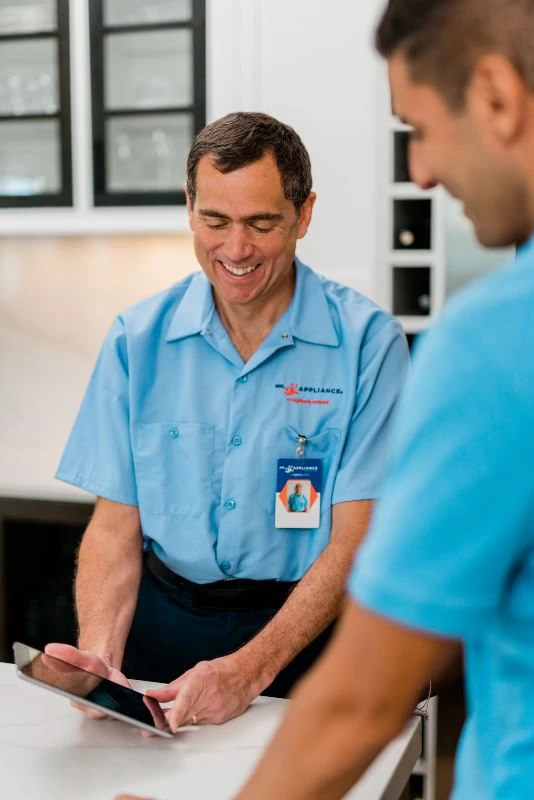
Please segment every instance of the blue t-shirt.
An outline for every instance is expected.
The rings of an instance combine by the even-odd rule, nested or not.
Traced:
[[[297,261],[295,294],[289,307],[248,362],[244,363],[218,317],[209,283],[201,272],[120,314],[106,339],[56,476],[96,494],[121,503],[138,505],[146,544],[176,573],[200,583],[232,578],[299,580],[330,542],[332,504],[375,497],[383,474],[391,416],[405,376],[408,349],[401,327],[392,317],[357,292],[324,279]],[[274,523],[277,459],[295,458],[297,435],[307,436],[305,457],[322,459],[323,477],[320,527],[312,529],[277,529]]]
[[[468,714],[457,761],[454,800],[526,800],[534,797],[534,241],[530,241],[513,265],[470,286],[453,300],[439,323],[425,338],[416,355],[414,367],[402,397],[393,440],[393,456],[369,536],[358,555],[349,583],[351,595],[362,605],[412,627],[465,641]]]

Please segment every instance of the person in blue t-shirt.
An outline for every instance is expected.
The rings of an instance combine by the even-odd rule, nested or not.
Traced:
[[[308,501],[306,497],[302,492],[302,483],[297,483],[294,488],[294,491],[288,496],[288,507],[290,512],[306,512],[308,507]]]
[[[394,109],[401,120],[414,128],[408,152],[412,179],[424,190],[441,184],[462,202],[481,243],[487,247],[519,246],[516,262],[460,291],[416,351],[414,367],[399,406],[388,471],[368,537],[356,557],[345,612],[329,650],[297,690],[285,723],[238,800],[341,798],[390,739],[401,730],[427,680],[446,668],[460,642],[465,648],[468,714],[456,762],[454,800],[526,800],[534,797],[534,52],[534,2],[527,0],[390,0],[377,32],[378,50],[387,58]]]
[[[170,684],[152,694],[159,702],[175,702],[168,716],[172,731],[189,722],[220,723],[243,712],[259,693],[284,696],[320,653],[340,611],[353,552],[364,535],[385,464],[390,423],[409,361],[406,340],[400,324],[362,294],[320,276],[297,259],[296,246],[308,231],[315,199],[309,155],[296,131],[266,114],[241,112],[218,119],[198,133],[190,151],[187,168],[187,204],[196,255],[202,270],[118,315],[107,335],[56,476],[97,495],[96,510],[81,543],[75,585],[80,649],[74,652],[65,645],[48,646],[47,653],[80,664],[99,656],[101,671]],[[309,527],[306,514],[293,515],[303,527],[275,528],[278,460],[298,458],[322,461],[319,524]]]

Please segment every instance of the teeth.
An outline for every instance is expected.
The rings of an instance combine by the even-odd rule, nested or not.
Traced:
[[[226,270],[232,274],[236,276],[242,276],[250,273],[256,269],[258,265],[253,265],[240,268],[235,267],[228,264],[224,262],[222,262]]]

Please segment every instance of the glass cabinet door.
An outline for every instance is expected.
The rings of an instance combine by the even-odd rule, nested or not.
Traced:
[[[90,6],[91,22],[94,200],[96,206],[125,205],[164,205],[185,203],[184,185],[187,154],[194,136],[205,123],[205,0],[92,0]]]
[[[72,206],[72,187],[69,76],[68,0],[0,0],[0,207],[43,206]]]

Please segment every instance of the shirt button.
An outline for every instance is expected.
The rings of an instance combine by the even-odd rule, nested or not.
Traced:
[[[246,375],[241,377],[238,380],[239,383],[243,384],[247,382],[248,380],[248,376]]]
[[[237,504],[235,500],[233,499],[228,499],[224,504],[225,508],[228,510],[233,510],[235,509]]]
[[[170,437],[174,439],[178,438],[179,434],[179,432],[177,428],[175,427],[171,427],[168,432]]]
[[[228,561],[224,561],[220,564],[220,568],[224,571],[226,571],[230,570],[231,567],[231,563]]]
[[[234,435],[232,439],[232,444],[236,447],[242,446],[241,445],[243,441],[241,436],[239,435]]]
[[[287,340],[289,338],[289,334],[287,332],[283,332],[281,335],[281,338],[285,340]]]

